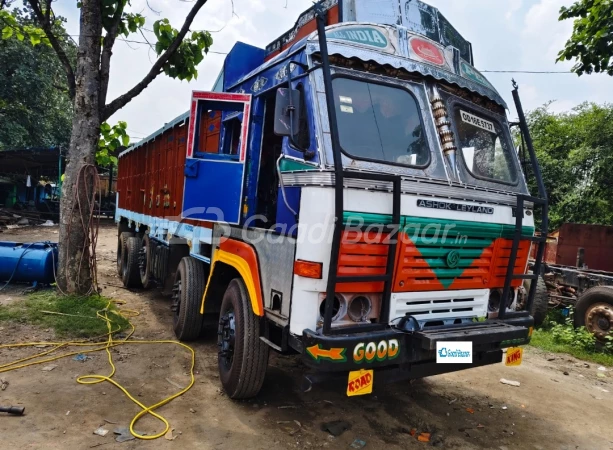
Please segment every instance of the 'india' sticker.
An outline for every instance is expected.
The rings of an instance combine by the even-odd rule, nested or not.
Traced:
[[[340,109],[342,112],[349,113],[353,113],[353,108],[352,106],[344,105],[340,105]]]
[[[460,114],[463,122],[467,123],[492,133],[496,133],[496,131],[493,123],[474,115],[464,111],[460,109]]]
[[[339,98],[341,103],[345,103],[352,104],[352,98],[350,97],[343,96],[339,96]]]

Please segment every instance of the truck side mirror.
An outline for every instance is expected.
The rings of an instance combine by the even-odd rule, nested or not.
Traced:
[[[276,94],[276,98],[274,122],[274,134],[281,136],[289,136],[291,139],[297,135],[299,128],[302,97],[300,91],[295,89],[279,88]]]

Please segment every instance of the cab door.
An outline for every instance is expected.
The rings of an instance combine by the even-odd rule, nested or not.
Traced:
[[[192,95],[185,168],[185,183],[182,218],[214,222],[223,222],[237,225],[240,221],[243,199],[243,194],[251,104],[251,95],[244,94],[194,91]]]

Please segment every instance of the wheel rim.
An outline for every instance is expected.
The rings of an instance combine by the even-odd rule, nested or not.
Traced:
[[[177,279],[173,287],[172,294],[172,302],[171,309],[173,312],[173,320],[175,325],[178,324],[181,305],[182,285],[182,281],[179,272],[177,272]]]
[[[604,340],[606,336],[613,331],[613,306],[607,303],[595,303],[588,308],[585,315],[585,320],[586,328],[600,340]]]
[[[232,366],[235,344],[235,315],[233,309],[229,309],[225,314],[221,316],[219,323],[218,336],[218,342],[219,352],[218,354],[220,362],[228,369]]]

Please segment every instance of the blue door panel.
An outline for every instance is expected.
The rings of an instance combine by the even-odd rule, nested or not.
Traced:
[[[192,177],[186,173],[185,184],[183,217],[192,219],[212,221],[222,221],[232,224],[239,224],[240,215],[244,164],[218,161],[193,159],[187,161],[191,169]]]

